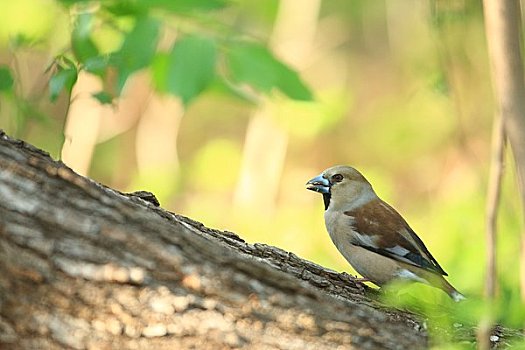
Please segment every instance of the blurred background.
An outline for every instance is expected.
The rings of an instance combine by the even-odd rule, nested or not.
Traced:
[[[322,196],[304,189],[306,181],[334,164],[355,165],[370,181],[380,196],[402,213],[450,276],[449,280],[465,294],[482,295],[485,263],[484,214],[492,119],[494,110],[481,2],[404,0],[390,1],[303,0],[235,1],[198,19],[198,26],[184,19],[166,20],[158,46],[170,45],[178,31],[164,29],[181,25],[203,31],[209,23],[213,30],[240,34],[268,45],[275,56],[297,71],[314,96],[312,101],[293,100],[281,93],[255,94],[255,104],[209,88],[186,105],[172,95],[154,92],[150,68],[137,71],[125,84],[121,98],[104,105],[90,95],[104,88],[104,81],[89,73],[81,72],[70,96],[62,93],[51,103],[48,88],[50,74],[47,70],[56,55],[69,45],[72,10],[53,0],[0,1],[0,63],[10,66],[15,83],[13,92],[0,95],[0,128],[49,152],[79,172],[120,191],[148,190],[158,197],[163,208],[195,219],[210,227],[233,231],[249,242],[269,243],[334,270],[354,272],[334,248],[324,228]],[[502,296],[518,301],[520,213],[511,158],[507,163],[499,226],[499,266]],[[123,40],[114,29],[101,27],[92,34],[101,52],[114,50]],[[523,321],[521,310],[516,322]]]

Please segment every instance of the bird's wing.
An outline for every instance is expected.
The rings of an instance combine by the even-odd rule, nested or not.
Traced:
[[[352,243],[384,256],[425,269],[431,272],[447,276],[447,274],[428,250],[422,241],[410,227],[397,211],[380,199],[376,199],[358,208],[343,213],[351,218],[351,223],[355,236]]]

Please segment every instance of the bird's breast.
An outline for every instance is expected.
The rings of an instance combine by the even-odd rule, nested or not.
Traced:
[[[324,215],[326,228],[333,242],[340,251],[343,246],[351,242],[355,242],[356,238],[356,233],[353,226],[354,222],[354,218],[331,210],[327,210]]]

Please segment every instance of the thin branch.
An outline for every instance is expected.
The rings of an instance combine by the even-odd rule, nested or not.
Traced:
[[[487,256],[485,293],[488,299],[494,299],[496,294],[497,286],[496,257],[497,231],[497,213],[500,200],[502,176],[504,168],[504,151],[505,137],[503,119],[498,113],[494,118],[493,127],[491,154],[491,159],[488,183],[486,211],[486,239],[487,247],[486,252]]]
[[[485,294],[488,300],[492,303],[496,297],[497,285],[496,255],[497,237],[497,217],[500,200],[504,162],[505,136],[503,120],[502,116],[498,112],[495,116],[493,123],[491,153],[491,158],[487,192],[486,215],[486,275]],[[493,330],[494,326],[490,315],[486,315],[479,323],[477,333],[478,350],[487,350],[491,348],[490,336]]]

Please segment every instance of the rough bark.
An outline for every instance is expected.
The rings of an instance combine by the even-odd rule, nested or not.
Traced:
[[[386,309],[369,297],[369,291],[346,274],[340,274],[299,258],[291,253],[263,244],[248,244],[236,235],[207,228],[199,223],[159,208],[147,196],[122,194],[75,173],[63,164],[52,160],[47,154],[23,142],[10,139],[0,131],[0,349],[189,349],[327,349],[344,348],[377,349],[419,349],[427,346],[427,334],[421,322],[411,314]]]

